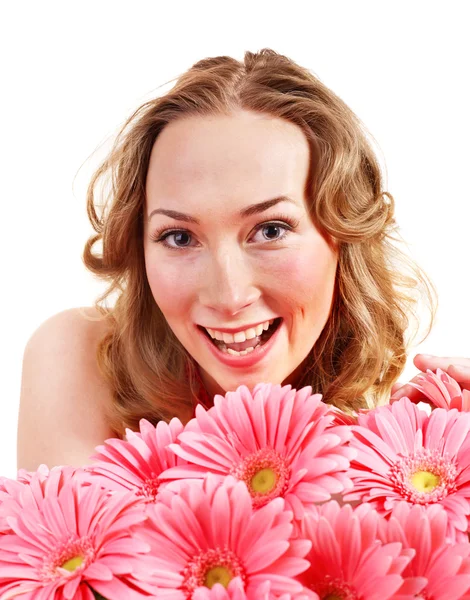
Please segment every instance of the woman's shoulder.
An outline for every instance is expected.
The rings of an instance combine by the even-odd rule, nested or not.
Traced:
[[[68,353],[75,351],[81,354],[87,354],[96,350],[98,343],[110,328],[110,321],[103,316],[95,307],[74,307],[56,313],[44,320],[34,332],[28,341],[28,345],[40,342],[50,345],[61,345]],[[94,366],[91,361],[89,366]]]
[[[101,395],[109,393],[99,372],[96,356],[98,344],[110,327],[109,320],[105,319],[95,307],[76,307],[61,311],[50,316],[36,329],[27,344],[40,348],[53,359],[57,360],[57,366],[62,365],[67,367],[69,376],[87,383],[88,387],[93,386],[91,390]]]
[[[81,307],[69,309],[71,319],[76,319],[76,326],[83,329],[88,335],[95,342],[102,338],[110,328],[110,319],[105,317],[110,314],[109,312],[104,315],[99,312],[95,307]]]
[[[61,334],[65,335],[71,331],[85,334],[80,336],[79,341],[83,341],[90,336],[99,337],[104,334],[109,326],[109,321],[94,307],[76,307],[63,310],[50,316],[43,321],[32,334],[28,341],[28,344],[39,337]]]
[[[104,333],[109,325],[109,321],[106,316],[100,313],[96,307],[92,306],[86,307],[75,307],[64,310],[54,314],[45,320],[39,327],[47,326],[52,328],[71,327],[76,327],[89,334],[94,334],[98,336]]]
[[[58,464],[78,465],[87,463],[87,457],[91,455],[95,446],[113,435],[106,422],[106,404],[112,402],[112,394],[99,369],[96,358],[97,343],[105,333],[108,323],[91,307],[80,307],[64,310],[49,317],[33,332],[26,345],[23,360],[18,432],[18,467],[32,470],[42,463],[51,467]]]

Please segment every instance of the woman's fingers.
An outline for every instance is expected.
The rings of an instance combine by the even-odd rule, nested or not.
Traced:
[[[419,354],[414,357],[413,362],[418,369],[424,373],[429,369],[435,372],[438,368],[448,373],[449,376],[456,380],[462,389],[470,389],[470,359],[462,357],[443,357]],[[391,403],[405,396],[407,396],[412,402],[428,401],[428,399],[412,386],[408,384],[404,384],[397,382],[392,387]],[[418,383],[419,374],[411,380],[414,383]]]
[[[456,380],[463,389],[470,389],[470,359],[463,357],[442,357],[419,354],[414,357],[414,363],[417,368],[424,372],[429,369],[435,372],[437,368],[439,368],[447,372],[449,376]]]
[[[465,389],[470,390],[470,367],[453,364],[449,366],[448,372],[449,376],[456,380],[459,384],[461,388]]]
[[[398,400],[403,397],[407,397],[413,402],[417,403],[422,401],[425,402],[429,400],[418,390],[412,386],[408,384],[397,383],[392,386],[392,393],[390,401],[391,403]],[[414,383],[418,383],[418,375],[411,380]]]
[[[451,365],[470,368],[470,359],[462,357],[445,357],[422,354],[417,354],[413,360],[414,364],[420,371],[424,372],[428,369],[435,371],[439,368],[447,372]]]

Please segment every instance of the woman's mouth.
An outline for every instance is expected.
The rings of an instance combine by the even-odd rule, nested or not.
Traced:
[[[258,335],[253,335],[255,330],[247,330],[253,333],[251,333],[249,338],[239,342],[231,341],[225,341],[220,339],[216,339],[212,336],[223,337],[217,333],[211,330],[211,335],[206,328],[199,326],[198,327],[218,350],[225,354],[233,356],[244,356],[252,352],[257,348],[262,347],[271,337],[276,331],[282,321],[281,316],[271,321],[268,328],[264,330]]]

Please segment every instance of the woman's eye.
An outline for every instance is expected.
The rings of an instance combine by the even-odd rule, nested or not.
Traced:
[[[167,240],[169,237],[173,237],[174,242],[176,243],[176,247],[185,247],[189,245],[190,241],[190,235],[188,232],[184,231],[181,231],[177,232],[173,232],[168,234],[165,239]]]
[[[167,248],[176,250],[180,249],[184,249],[190,247],[191,235],[188,231],[184,230],[166,230],[168,231],[158,232],[158,231],[154,234],[150,238],[152,242],[161,244]],[[173,240],[173,243],[169,243],[169,240]]]
[[[296,226],[286,223],[280,223],[272,222],[260,224],[256,229],[254,234],[250,239],[257,243],[266,243],[280,241]],[[194,247],[192,234],[186,230],[171,230],[158,233],[151,237],[152,241],[160,243],[168,248],[176,250]],[[256,239],[259,234],[261,235]]]
[[[282,239],[286,234],[289,228],[279,223],[267,223],[269,224],[264,224],[259,227],[256,233],[262,232],[262,236],[264,240],[269,241],[276,241]]]

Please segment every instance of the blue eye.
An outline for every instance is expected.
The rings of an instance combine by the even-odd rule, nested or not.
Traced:
[[[152,242],[158,243],[162,244],[166,248],[178,250],[179,249],[183,249],[191,247],[190,244],[190,240],[192,236],[189,231],[185,230],[162,230],[154,233],[150,238]],[[173,239],[177,244],[169,244],[167,240],[170,238],[174,238]]]
[[[187,240],[187,238],[190,238],[190,234],[186,231],[182,230],[180,231],[168,232],[164,237],[165,241],[169,236],[174,236],[174,241],[176,242],[179,236],[180,240],[177,243],[176,247],[185,247],[189,246],[189,244]],[[183,237],[183,240],[181,240],[181,237]],[[184,238],[186,238],[186,241],[185,240]]]
[[[274,236],[270,236],[268,235],[264,238],[269,241],[273,241],[281,239],[286,235],[287,227],[284,226],[278,223],[267,223],[269,224],[264,224],[257,230],[260,231],[270,229],[275,232],[275,231],[284,230],[284,234],[277,236],[274,232]]]
[[[166,248],[174,250],[181,250],[188,249],[195,246],[191,246],[192,234],[188,230],[182,229],[164,229],[164,228],[154,233],[151,237],[151,241],[162,244]],[[289,233],[297,228],[299,221],[295,220],[290,217],[284,216],[280,216],[285,222],[265,222],[260,224],[255,227],[255,234],[261,231],[266,230],[270,232],[265,235],[263,234],[264,243],[261,239],[261,244],[274,244],[284,239]],[[166,241],[172,238],[174,243],[171,244]]]

